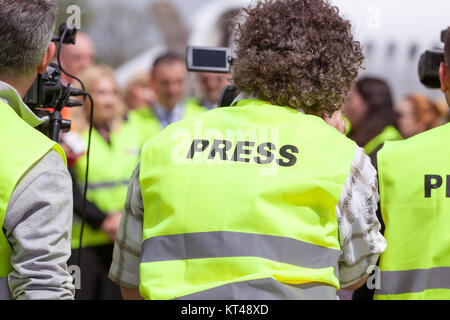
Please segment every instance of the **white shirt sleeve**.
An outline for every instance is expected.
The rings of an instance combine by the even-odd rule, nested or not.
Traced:
[[[380,232],[381,225],[376,215],[377,207],[379,200],[377,173],[370,160],[362,148],[357,147],[349,176],[347,178],[342,191],[340,200],[336,208],[336,214],[338,222],[340,235],[341,255],[339,259],[339,278],[341,287],[346,287],[357,282],[367,275],[369,266],[376,264],[380,254],[386,249],[386,242]]]

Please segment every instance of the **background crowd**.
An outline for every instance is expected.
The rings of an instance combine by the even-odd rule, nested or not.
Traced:
[[[155,59],[150,70],[141,70],[131,78],[122,90],[111,66],[95,63],[96,51],[95,44],[87,33],[79,32],[74,45],[63,45],[61,63],[65,70],[79,78],[93,97],[94,104],[89,183],[87,194],[86,221],[82,246],[83,250],[81,288],[76,293],[76,299],[121,299],[120,288],[108,278],[113,252],[113,246],[119,226],[123,206],[126,198],[129,179],[139,160],[140,150],[148,139],[172,123],[191,116],[217,108],[221,92],[229,83],[229,74],[202,73],[188,75],[183,56],[173,52],[165,52]],[[346,126],[347,136],[363,147],[376,167],[376,155],[386,141],[408,138],[448,122],[448,111],[444,102],[434,100],[421,93],[411,92],[396,102],[386,79],[365,76],[358,79],[349,94],[343,112],[347,122]],[[86,166],[85,162],[91,104],[86,100],[81,108],[64,109],[64,117],[72,120],[72,131],[62,136],[62,144],[68,156],[70,171],[73,179],[74,205],[74,222],[72,234],[72,256],[67,265],[76,264],[79,253],[79,237],[83,204],[82,196]],[[71,78],[63,77],[64,84],[80,85]],[[348,299],[350,293],[340,292],[341,298]]]

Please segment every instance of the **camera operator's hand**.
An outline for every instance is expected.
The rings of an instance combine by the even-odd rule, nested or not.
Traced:
[[[108,235],[111,239],[111,240],[115,241],[116,235],[118,231],[120,223],[122,212],[116,212],[108,215],[103,222],[101,226],[101,229],[108,234]]]
[[[330,117],[329,115],[324,113],[323,118],[326,123],[334,127],[343,134],[347,133],[346,132],[346,124],[342,114],[342,110],[338,110]]]

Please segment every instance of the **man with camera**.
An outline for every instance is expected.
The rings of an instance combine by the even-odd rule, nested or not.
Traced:
[[[65,164],[65,156],[62,148],[34,128],[46,121],[36,116],[22,100],[34,81],[38,73],[44,73],[55,53],[55,45],[51,42],[56,20],[56,0],[0,0],[0,143],[3,153],[0,159],[0,220],[2,224],[0,235],[0,299],[73,299],[74,288],[67,264],[70,253],[70,239],[72,219],[72,199],[71,180]]]
[[[450,136],[450,127],[448,124],[418,135],[404,141],[386,143],[378,154],[378,170],[380,193],[380,206],[385,228],[384,235],[388,243],[387,250],[380,256],[380,285],[375,291],[374,299],[411,299],[415,300],[430,299],[450,299],[450,241],[448,229],[450,222],[450,167],[448,163],[450,152],[447,146]],[[444,50],[444,60],[439,69],[440,87],[450,105],[450,32],[446,32]]]
[[[122,287],[125,298],[168,299],[335,299],[338,288],[356,289],[365,283],[369,266],[375,263],[387,244],[379,232],[380,226],[375,214],[378,200],[376,172],[363,150],[337,130],[323,121],[320,116],[333,113],[340,109],[363,60],[360,44],[353,39],[350,22],[340,17],[337,8],[322,0],[286,0],[270,1],[258,0],[242,11],[236,30],[236,57],[232,69],[232,83],[241,93],[230,107],[218,108],[172,125],[147,142],[142,153],[140,166],[136,169],[130,184],[127,202],[117,238],[110,277]],[[342,119],[338,117],[331,120],[343,129]]]

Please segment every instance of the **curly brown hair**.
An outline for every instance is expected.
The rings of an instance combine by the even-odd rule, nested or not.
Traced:
[[[242,10],[235,25],[236,58],[232,70],[232,81],[234,86],[240,90],[250,93],[262,100],[269,101],[274,105],[289,106],[312,114],[331,113],[339,109],[344,103],[348,92],[357,76],[364,59],[360,43],[353,38],[350,21],[341,18],[337,7],[331,5],[325,0],[256,0],[253,4]]]

